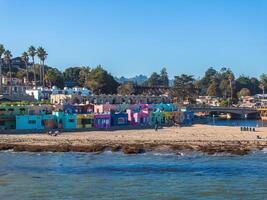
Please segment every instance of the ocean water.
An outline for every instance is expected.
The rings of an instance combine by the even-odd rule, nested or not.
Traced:
[[[28,153],[0,152],[0,199],[7,200],[12,199],[106,199],[206,199],[267,199],[267,150],[253,152],[245,156],[233,156],[221,155],[209,156],[199,153],[189,153],[182,156],[167,154],[149,153],[134,155],[125,155],[119,152],[115,153],[109,152],[105,152],[100,154],[86,153]]]

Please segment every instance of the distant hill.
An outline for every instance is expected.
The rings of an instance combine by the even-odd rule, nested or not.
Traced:
[[[120,83],[123,83],[131,81],[136,83],[140,85],[141,84],[148,79],[147,76],[143,75],[136,75],[136,76],[131,78],[127,78],[123,77],[123,76],[119,78],[115,77],[115,80]]]

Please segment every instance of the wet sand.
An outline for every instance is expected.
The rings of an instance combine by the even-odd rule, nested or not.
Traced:
[[[68,132],[62,133],[56,137],[45,134],[31,134],[9,135],[0,135],[0,149],[3,150],[12,149],[15,151],[31,151],[35,152],[40,151],[55,151],[64,152],[68,151],[89,152],[100,152],[104,150],[108,150],[117,151],[121,150],[125,153],[129,154],[134,153],[141,153],[147,151],[157,151],[164,152],[175,151],[178,155],[181,150],[195,150],[204,152],[209,154],[220,153],[225,153],[243,155],[254,149],[261,149],[267,146],[267,128],[256,128],[256,132],[241,132],[239,127],[216,126],[202,125],[195,125],[191,127],[181,127],[183,128],[171,127],[163,128],[156,131],[152,129],[136,130],[97,131],[77,132]]]

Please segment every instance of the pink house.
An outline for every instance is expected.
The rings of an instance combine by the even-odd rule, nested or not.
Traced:
[[[148,111],[143,111],[135,112],[130,109],[127,109],[128,119],[130,125],[148,125],[150,121],[149,120],[149,115]]]

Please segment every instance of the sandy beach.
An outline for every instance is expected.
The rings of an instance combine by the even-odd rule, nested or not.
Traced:
[[[122,150],[126,154],[139,153],[147,151],[173,151],[177,152],[181,150],[196,150],[205,152],[211,154],[223,152],[234,154],[246,154],[251,150],[264,148],[267,144],[267,128],[257,128],[255,132],[241,132],[239,127],[216,126],[200,125],[195,125],[191,127],[176,128],[178,127],[165,127],[156,131],[152,129],[136,130],[97,131],[77,132],[68,132],[62,133],[56,137],[45,134],[31,134],[9,135],[5,134],[0,136],[0,150],[14,149],[14,151],[63,151],[100,152],[107,149],[114,151]]]

